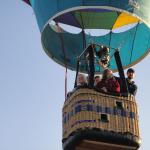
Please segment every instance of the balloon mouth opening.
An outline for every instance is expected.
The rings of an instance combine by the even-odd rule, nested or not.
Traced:
[[[79,8],[74,10],[70,10],[62,12],[53,17],[49,20],[48,24],[52,30],[58,33],[62,33],[79,34],[83,32],[85,34],[91,36],[103,36],[111,33],[122,33],[134,28],[135,27],[139,24],[144,23],[136,16],[134,16],[128,12],[115,8],[111,7],[107,7],[101,6],[100,8],[98,7],[91,7]]]
[[[97,7],[95,6],[91,7],[87,6],[89,7],[84,7],[68,9],[64,11],[60,12],[51,18],[44,27],[41,38],[43,48],[49,57],[59,64],[65,67],[67,63],[67,68],[72,70],[76,70],[76,63],[78,57],[82,52],[89,44],[94,43],[110,47],[110,54],[111,58],[110,63],[110,70],[117,71],[115,60],[113,56],[114,51],[112,48],[121,48],[121,54],[123,66],[124,69],[128,68],[136,64],[142,60],[150,51],[149,46],[148,40],[150,31],[145,23],[138,17],[134,15],[123,10],[111,7],[105,7],[101,6]],[[98,74],[104,70],[97,64],[95,66],[95,72]],[[86,73],[87,69],[86,64],[83,63],[83,65],[80,65],[80,71]],[[138,40],[142,38],[141,42]]]

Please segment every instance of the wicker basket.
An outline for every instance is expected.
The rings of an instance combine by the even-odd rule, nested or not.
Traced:
[[[124,97],[108,95],[97,92],[93,90],[84,88],[85,89],[79,89],[76,91],[65,101],[63,109],[63,141],[65,141],[75,134],[78,131],[91,130],[95,130],[97,133],[104,131],[102,132],[112,133],[118,135],[122,135],[132,141],[137,142],[137,148],[139,145],[139,133],[138,118],[137,105],[133,96]]]

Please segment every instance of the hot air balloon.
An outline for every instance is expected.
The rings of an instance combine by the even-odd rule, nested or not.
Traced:
[[[66,0],[23,0],[33,8],[41,34],[41,40],[43,48],[49,57],[59,64],[64,66],[66,68],[76,71],[76,78],[79,72],[87,73],[89,76],[88,88],[82,88],[75,91],[70,97],[65,100],[62,113],[63,127],[63,137],[62,141],[64,150],[116,150],[137,150],[140,146],[140,140],[138,114],[137,104],[134,96],[129,94],[128,91],[124,74],[124,69],[128,68],[140,62],[150,51],[150,15],[149,10],[150,4],[148,0],[78,0],[74,1]],[[105,63],[106,67],[110,68],[114,72],[118,71],[122,82],[121,89],[121,93],[117,94],[103,93],[97,91],[93,88],[94,76],[103,72],[103,67],[98,64],[99,60]],[[104,50],[104,48],[108,49],[110,50]],[[76,79],[75,81],[75,88],[76,86]]]

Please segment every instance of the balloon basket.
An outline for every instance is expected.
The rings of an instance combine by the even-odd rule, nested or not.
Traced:
[[[126,97],[109,95],[98,92],[87,88],[79,89],[72,94],[65,102],[63,108],[63,150],[89,150],[87,149],[95,150],[133,150],[131,149],[137,150],[140,145],[140,140],[138,120],[138,116],[137,105],[134,96],[130,96]]]

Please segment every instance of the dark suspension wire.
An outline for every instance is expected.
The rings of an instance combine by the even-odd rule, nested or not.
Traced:
[[[131,51],[130,62],[131,63],[133,51],[135,40],[136,35],[139,23],[139,21],[136,27],[133,39],[133,42]]]
[[[67,64],[66,54],[65,50],[63,37],[61,33],[61,29],[58,24],[58,23],[55,24],[57,25],[59,32],[60,30],[59,35],[61,43],[62,51],[64,55],[65,63],[65,100],[67,97],[67,71],[68,73]]]

